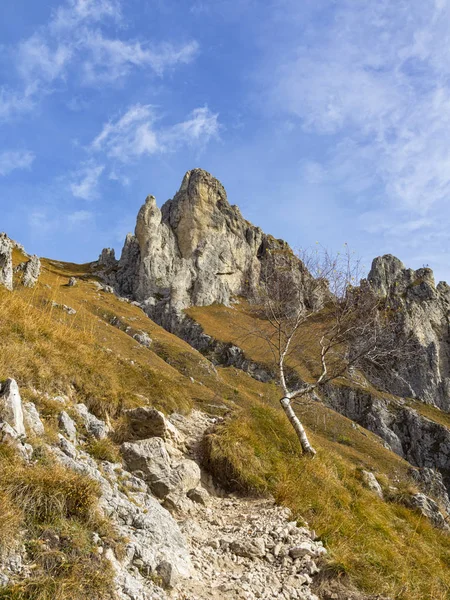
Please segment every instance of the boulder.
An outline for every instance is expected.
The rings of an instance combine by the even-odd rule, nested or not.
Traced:
[[[256,539],[236,540],[231,542],[229,546],[230,551],[234,553],[235,555],[247,558],[262,557],[265,555],[266,551],[264,540],[261,538],[254,538]]]
[[[379,498],[383,499],[383,492],[381,487],[378,481],[373,473],[368,471],[362,470],[361,473],[363,482],[365,483],[366,487],[376,494]]]
[[[33,449],[30,445],[23,442],[23,438],[6,422],[0,422],[0,443],[7,445],[14,449],[24,460],[28,460],[32,457]]]
[[[171,489],[170,483],[171,465],[170,457],[165,446],[164,441],[160,438],[157,437],[135,442],[126,442],[122,444],[121,451],[124,461],[128,469],[133,472],[139,472],[157,497],[162,498],[168,495]]]
[[[419,512],[425,517],[436,527],[441,529],[450,530],[450,527],[442,513],[440,511],[439,507],[436,502],[422,493],[418,493],[413,495],[407,499],[406,504]]]
[[[201,505],[206,506],[209,504],[210,496],[208,492],[202,487],[197,487],[199,488],[192,489],[187,492],[188,498],[194,502]]]
[[[141,331],[133,335],[133,338],[140,344],[145,347],[149,348],[152,344],[152,340],[149,335],[145,332]]]
[[[154,437],[158,437],[165,440],[169,440],[175,445],[181,444],[183,440],[183,436],[171,422],[165,417],[163,413],[153,408],[147,407],[138,407],[138,408],[127,410],[124,413],[128,421],[128,428],[131,439],[139,440]]]
[[[39,436],[44,434],[45,431],[44,426],[40,418],[38,410],[33,402],[27,402],[23,404],[23,410],[24,422],[26,429],[35,435]]]
[[[77,285],[77,279],[74,277],[70,277],[68,282],[68,286],[71,287],[73,287]]]
[[[0,399],[0,419],[7,422],[16,432],[19,436],[25,436],[26,434],[24,423],[24,418],[21,398],[18,386],[14,379],[7,379],[5,383],[1,386]]]
[[[170,474],[168,483],[169,487],[169,492],[186,493],[194,489],[199,485],[201,477],[201,472],[199,466],[195,461],[188,459],[184,459],[173,468]]]
[[[63,410],[58,417],[58,423],[60,428],[65,434],[71,442],[76,442],[77,438],[77,431],[75,423],[68,414]]]
[[[171,589],[175,587],[179,580],[179,574],[177,570],[171,562],[165,561],[161,561],[156,568],[157,575],[161,580],[164,588]]]
[[[88,433],[92,435],[98,439],[103,439],[107,437],[108,431],[109,429],[106,423],[93,415],[84,404],[80,403],[75,406],[75,410],[79,417],[81,418]]]

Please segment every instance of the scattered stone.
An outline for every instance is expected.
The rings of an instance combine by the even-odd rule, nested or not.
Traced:
[[[93,415],[84,404],[80,403],[75,406],[75,410],[78,415],[83,421],[85,427],[88,433],[92,435],[98,439],[103,439],[107,437],[108,431],[109,429],[106,423]]]
[[[74,277],[70,277],[67,285],[70,287],[73,287],[77,285],[77,279]]]
[[[266,552],[264,540],[260,538],[255,539],[241,540],[237,540],[230,543],[229,547],[231,551],[238,556],[245,557],[245,558],[262,557],[264,556]]]
[[[198,487],[199,488],[192,489],[187,492],[187,496],[194,502],[201,505],[206,506],[208,505],[210,496],[208,492],[204,488]]]
[[[383,492],[381,487],[378,481],[373,473],[368,471],[362,470],[361,473],[363,481],[368,488],[373,492],[380,498],[383,499]]]
[[[45,431],[44,426],[40,418],[38,410],[33,402],[27,402],[23,404],[23,410],[24,422],[26,429],[30,431],[35,435],[39,436],[43,435]]]
[[[412,496],[406,500],[407,505],[417,510],[433,524],[436,528],[450,530],[450,527],[445,518],[440,511],[436,502],[424,494],[419,493]]]
[[[77,312],[76,310],[71,307],[64,304],[59,304],[53,301],[52,303],[52,307],[64,310],[67,314],[71,315],[75,315]]]
[[[63,436],[60,434],[58,434],[59,446],[62,451],[69,457],[73,459],[77,458],[77,451],[74,445]]]
[[[71,442],[76,442],[77,438],[77,431],[75,423],[68,414],[63,410],[58,417],[58,424],[61,429],[67,436]]]
[[[138,343],[147,348],[151,348],[150,347],[152,343],[152,340],[149,335],[145,332],[142,331],[137,333],[133,335],[133,337]]]

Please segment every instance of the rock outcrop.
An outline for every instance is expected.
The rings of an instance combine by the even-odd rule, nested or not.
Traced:
[[[368,369],[366,374],[377,387],[399,396],[416,398],[445,410],[450,410],[450,287],[444,281],[436,285],[430,268],[422,268],[417,270],[407,269],[400,260],[390,255],[374,259],[368,278],[372,288],[387,300],[392,317],[401,323],[403,333],[401,342],[409,339],[409,348],[402,357],[397,357],[388,370]]]
[[[247,296],[255,291],[265,271],[274,260],[294,257],[286,242],[265,234],[243,218],[238,208],[229,204],[225,190],[219,181],[201,169],[195,169],[186,173],[181,186],[174,198],[168,201],[159,209],[153,196],[149,196],[139,212],[134,235],[128,234],[118,266],[114,282],[119,293],[139,301],[152,318],[170,329],[181,318],[182,310],[193,305],[200,306],[218,303],[229,305],[236,296]],[[311,275],[298,259],[293,277],[299,282]],[[99,260],[100,265],[112,264],[110,252],[104,249]]]
[[[34,287],[38,281],[41,270],[41,263],[39,258],[34,254],[24,265],[23,271],[22,284],[26,287]]]
[[[10,239],[4,233],[0,233],[0,285],[2,285],[11,291],[13,287],[13,268],[12,255],[13,245]]]
[[[5,383],[1,386],[0,399],[0,420],[8,423],[15,431],[20,436],[25,436],[24,413],[23,415],[22,403],[18,386],[14,379],[7,379]]]

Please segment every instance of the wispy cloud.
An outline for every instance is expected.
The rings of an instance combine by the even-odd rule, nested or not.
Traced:
[[[70,226],[77,226],[82,225],[88,223],[92,221],[94,216],[92,212],[84,210],[78,210],[80,211],[75,211],[67,215],[67,220]]]
[[[35,159],[34,153],[24,150],[22,151],[5,151],[0,154],[0,176],[5,176],[15,170],[29,169]]]
[[[178,46],[168,43],[157,46],[153,46],[148,43],[144,44],[138,41],[125,41],[118,39],[107,39],[98,31],[88,33],[83,43],[89,54],[83,65],[84,82],[93,85],[97,85],[107,82],[114,82],[124,77],[134,68],[148,67],[161,77],[166,70],[180,64],[188,64],[194,59],[198,52],[200,46],[195,41]]]
[[[161,77],[166,71],[180,65],[189,63],[198,55],[199,47],[197,41],[155,43],[151,40],[122,39],[106,35],[103,29],[108,22],[115,21],[120,25],[122,0],[66,0],[63,5],[53,12],[48,22],[10,50],[13,65],[22,81],[22,86],[15,89],[0,87],[0,119],[5,120],[16,114],[32,109],[41,97],[54,92],[58,84],[67,85],[72,80],[81,85],[95,87],[107,84],[114,84],[128,75],[135,69],[145,69],[147,78],[150,74]]]
[[[374,187],[383,188],[386,197],[397,206],[424,216],[434,205],[450,197],[450,48],[448,44],[449,3],[445,0],[418,3],[382,2],[356,4],[350,0],[344,0],[329,8],[331,26],[319,32],[314,45],[297,45],[290,59],[279,65],[273,99],[277,107],[298,118],[304,130],[318,134],[339,137],[341,143],[332,142],[332,148],[323,161],[322,167],[331,176],[354,181],[359,194]],[[306,43],[316,32],[312,29],[305,33]]]
[[[122,10],[120,0],[68,0],[64,5],[59,7],[54,11],[53,16],[49,25],[53,33],[60,33],[74,29],[84,23],[89,22],[97,23],[106,19],[111,19],[114,21],[119,21],[122,15]]]
[[[106,123],[100,133],[93,141],[90,147],[92,151],[105,153],[108,157],[126,163],[144,155],[149,155],[174,151],[184,145],[205,144],[212,138],[218,136],[219,130],[218,114],[213,113],[206,107],[197,108],[190,114],[186,120],[171,126],[164,126],[159,123],[157,111],[154,106],[137,104],[130,107],[124,115],[117,120]]]
[[[104,170],[104,165],[99,165],[92,163],[90,163],[83,166],[72,175],[72,180],[69,186],[71,192],[74,197],[86,200],[92,200],[96,198],[98,193],[98,187],[100,178]]]

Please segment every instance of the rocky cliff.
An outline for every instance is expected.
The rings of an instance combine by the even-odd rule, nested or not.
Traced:
[[[399,396],[416,398],[447,411],[450,407],[450,288],[444,281],[435,285],[433,273],[430,268],[407,269],[400,260],[390,255],[374,259],[368,279],[372,287],[377,293],[386,298],[393,318],[400,320],[403,340],[410,339],[409,348],[403,357],[397,357],[388,370],[369,369],[368,374],[372,381],[380,388]]]
[[[139,211],[134,235],[127,236],[120,260],[114,264],[113,253],[108,250],[103,250],[98,263],[119,293],[131,297],[142,304],[148,315],[171,330],[179,320],[182,310],[193,305],[202,306],[217,303],[229,305],[234,296],[249,296],[255,291],[263,275],[274,261],[289,259],[294,256],[287,243],[264,233],[243,218],[238,208],[229,204],[225,190],[219,181],[202,169],[196,169],[187,172],[176,195],[159,209],[153,196],[149,196]],[[308,271],[298,260],[294,276],[301,289],[301,281],[310,277]]]

